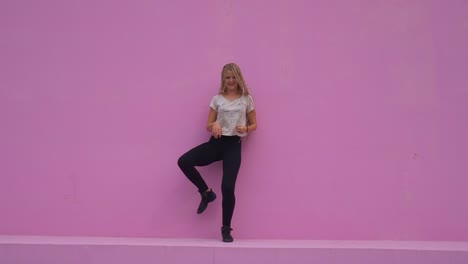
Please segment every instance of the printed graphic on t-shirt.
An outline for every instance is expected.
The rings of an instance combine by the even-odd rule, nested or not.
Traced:
[[[233,100],[228,100],[221,95],[217,95],[213,97],[210,105],[217,113],[217,121],[222,126],[223,135],[234,135],[245,136],[247,133],[239,134],[236,130],[236,126],[245,126],[247,123],[247,119],[246,112],[253,110],[253,103],[249,96],[243,96],[237,99]]]
[[[232,128],[243,124],[238,124],[241,118],[242,110],[243,106],[241,102],[238,102],[234,105],[229,106],[231,107],[226,107],[225,104],[222,104],[221,107],[223,119],[223,127],[225,127]]]

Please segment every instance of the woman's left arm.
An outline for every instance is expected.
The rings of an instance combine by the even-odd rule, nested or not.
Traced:
[[[256,112],[254,109],[247,114],[248,122],[248,123],[246,131],[247,132],[255,131],[257,128]]]

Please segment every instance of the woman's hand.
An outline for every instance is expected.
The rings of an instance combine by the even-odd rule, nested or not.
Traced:
[[[220,138],[222,134],[222,130],[221,126],[218,122],[214,122],[212,128],[212,134],[216,139]]]
[[[238,126],[237,125],[236,130],[239,134],[243,134],[247,132],[247,126]]]

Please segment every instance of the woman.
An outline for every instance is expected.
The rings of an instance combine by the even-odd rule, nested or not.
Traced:
[[[179,167],[190,181],[197,187],[201,197],[201,201],[198,207],[197,213],[200,214],[207,208],[208,204],[216,199],[216,194],[207,185],[194,166],[205,166],[217,161],[223,160],[222,197],[222,226],[221,230],[222,236],[224,242],[232,242],[233,238],[231,235],[231,221],[235,205],[235,196],[234,192],[236,180],[241,163],[241,138],[253,131],[257,128],[256,116],[253,100],[243,78],[240,68],[235,63],[229,63],[223,67],[221,75],[221,83],[219,93],[212,98],[210,105],[210,109],[206,128],[211,134],[209,141],[198,146],[192,149],[180,157],[178,161]]]

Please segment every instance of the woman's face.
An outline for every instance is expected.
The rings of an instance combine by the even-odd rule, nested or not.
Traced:
[[[231,70],[227,70],[225,74],[224,81],[224,85],[227,89],[228,90],[233,91],[238,89],[238,84],[235,76]]]

